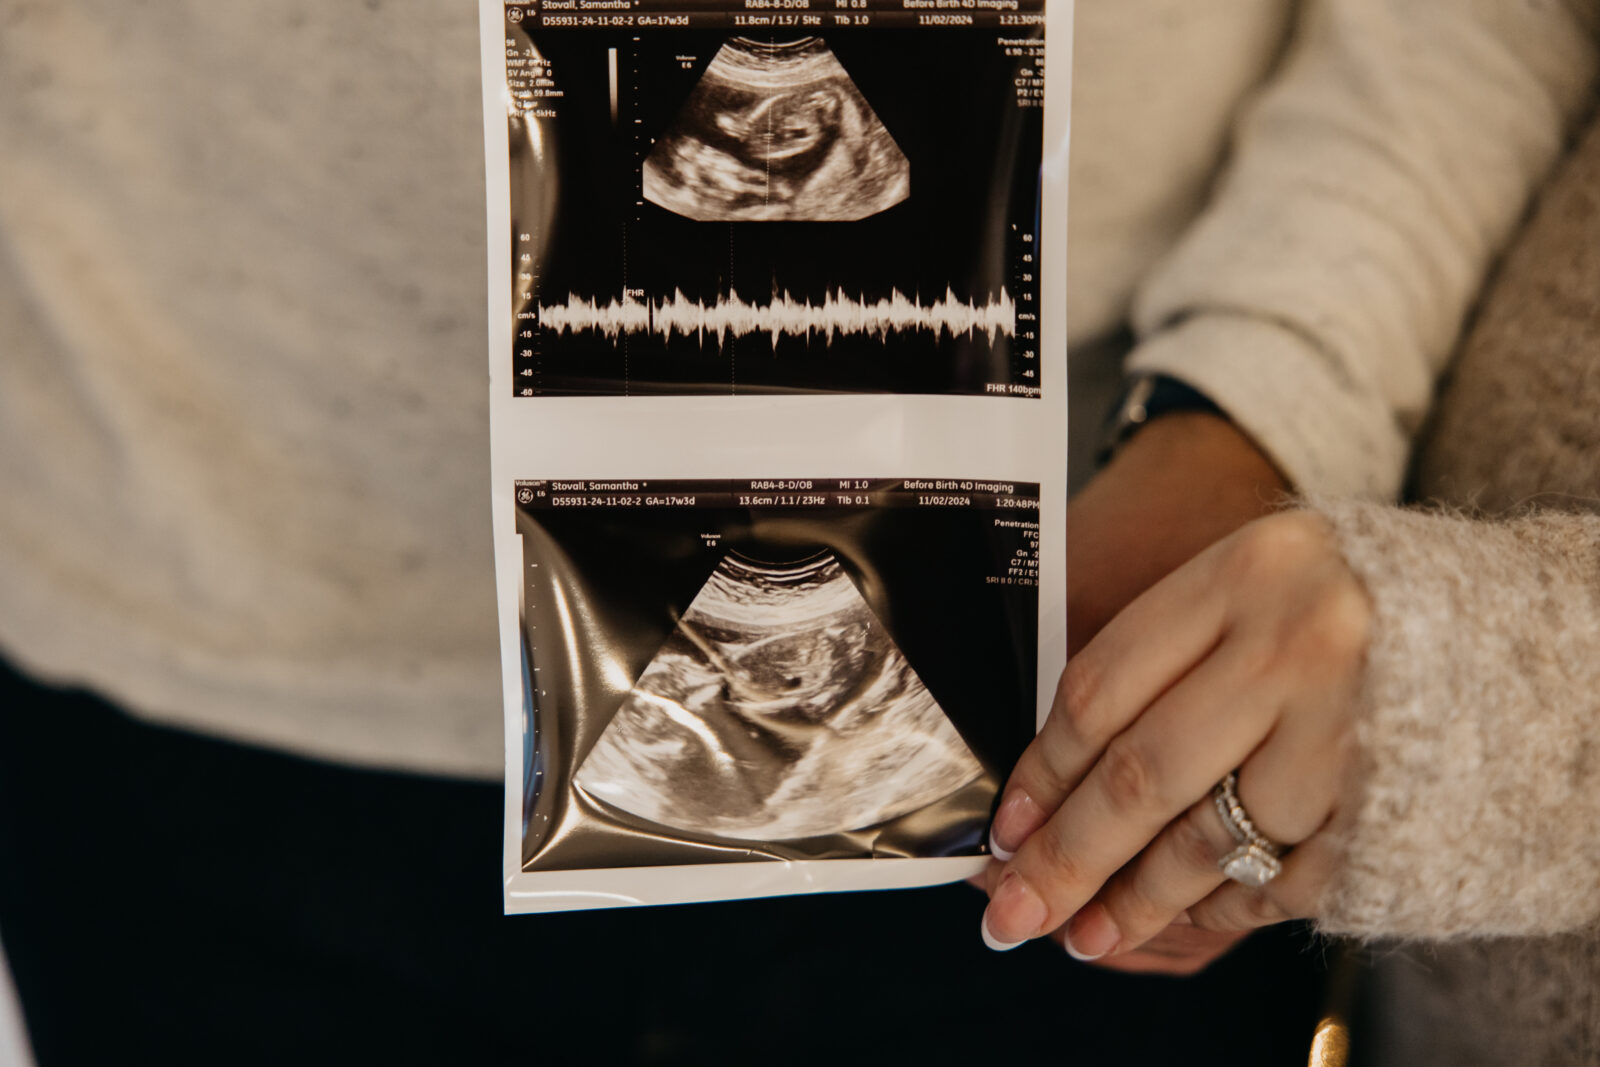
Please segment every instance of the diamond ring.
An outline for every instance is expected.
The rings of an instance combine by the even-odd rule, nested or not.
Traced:
[[[1238,846],[1220,859],[1218,866],[1227,878],[1252,888],[1260,888],[1280,873],[1282,866],[1280,858],[1286,849],[1258,831],[1246,812],[1236,792],[1237,772],[1229,772],[1213,789],[1212,798],[1221,819]]]

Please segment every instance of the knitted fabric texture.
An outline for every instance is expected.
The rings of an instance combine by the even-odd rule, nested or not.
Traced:
[[[1332,521],[1347,560],[1369,590],[1376,611],[1360,736],[1367,766],[1348,832],[1346,863],[1324,902],[1323,925],[1329,932],[1435,938],[1499,934],[1550,934],[1583,926],[1600,915],[1600,683],[1600,516],[1547,514],[1494,523],[1351,502],[1325,502],[1319,507]]]
[[[1373,1026],[1357,1039],[1372,1064],[1600,1064],[1600,629],[1600,123],[1595,123],[1564,166],[1510,253],[1444,386],[1434,419],[1419,443],[1413,495],[1471,511],[1400,511],[1366,504],[1314,501],[1332,521],[1347,559],[1369,589],[1377,613],[1364,694],[1363,775],[1338,818],[1348,861],[1326,894],[1323,930],[1356,935],[1371,944]]]
[[[1600,715],[1600,298],[1600,129],[1597,122],[1572,154],[1509,257],[1442,396],[1437,421],[1419,456],[1419,490],[1449,503],[1500,507],[1550,501],[1561,504],[1497,522],[1328,501],[1320,506],[1333,522],[1346,557],[1373,597],[1377,621],[1369,660],[1363,740],[1368,766],[1350,833],[1349,863],[1327,899],[1325,925],[1330,931],[1428,937],[1554,933],[1584,925],[1600,913]]]

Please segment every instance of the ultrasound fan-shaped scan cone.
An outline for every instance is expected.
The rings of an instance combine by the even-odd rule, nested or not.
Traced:
[[[643,165],[642,190],[646,199],[676,214],[703,221],[847,221],[869,217],[906,199],[910,189],[909,162],[835,56],[819,37],[775,45],[734,37],[720,48],[673,124],[657,142]]]
[[[693,834],[759,841],[789,840],[859,830],[917,810],[967,785],[984,771],[831,552],[798,564],[774,566],[731,555],[721,562],[628,695],[575,777],[577,785],[593,797],[649,821]]]

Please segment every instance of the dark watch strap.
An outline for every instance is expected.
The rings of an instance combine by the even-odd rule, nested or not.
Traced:
[[[1145,374],[1131,378],[1126,385],[1119,401],[1108,417],[1097,461],[1103,466],[1141,427],[1163,415],[1182,412],[1197,412],[1226,417],[1224,412],[1207,396],[1184,382],[1163,374]]]

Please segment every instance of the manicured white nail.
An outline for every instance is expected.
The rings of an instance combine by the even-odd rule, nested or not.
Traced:
[[[1016,851],[1046,820],[1046,814],[1025,791],[1019,788],[1011,788],[999,806],[992,823],[989,837],[991,853],[1004,862],[1010,860]],[[1010,841],[1013,847],[1009,849],[997,844],[1001,840]]]
[[[997,939],[990,932],[987,921],[987,912],[981,921],[981,930],[982,938],[987,947],[996,952],[1003,952],[1012,950],[1023,942],[1008,942]]]
[[[1103,904],[1092,902],[1071,919],[1065,928],[1063,942],[1065,950],[1075,959],[1086,962],[1096,960],[1116,948],[1121,939],[1119,928]],[[1074,934],[1084,947],[1080,948],[1073,943]]]
[[[1082,962],[1090,962],[1100,959],[1104,952],[1092,955],[1086,954],[1079,951],[1073,946],[1069,936],[1063,936],[1063,946],[1066,952],[1073,958]]]

